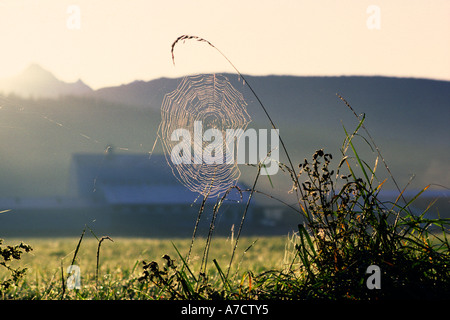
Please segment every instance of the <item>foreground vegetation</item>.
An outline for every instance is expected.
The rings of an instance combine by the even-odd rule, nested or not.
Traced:
[[[18,281],[2,291],[2,299],[150,299],[158,299],[162,298],[159,287],[138,279],[143,276],[143,261],[157,261],[162,264],[166,262],[162,253],[172,257],[177,257],[177,251],[187,252],[191,243],[191,239],[171,239],[116,238],[111,241],[102,242],[100,249],[98,268],[97,263],[98,239],[87,230],[79,247],[74,264],[80,267],[81,288],[71,290],[67,288],[68,268],[71,264],[80,238],[34,238],[25,240],[33,249],[30,253],[22,255],[22,260],[10,263],[10,267],[17,267],[26,268],[26,272]],[[238,283],[247,275],[245,270],[252,270],[256,274],[269,269],[278,269],[283,268],[292,260],[293,240],[292,234],[290,237],[283,236],[277,237],[243,237],[240,241],[243,247],[239,254],[239,267],[233,268],[233,279]],[[233,246],[233,240],[229,238],[216,238],[210,254],[222,265],[226,265],[229,260]],[[190,265],[193,270],[199,270],[205,239],[198,238],[197,244],[192,249]],[[219,275],[212,268],[209,273],[210,284],[217,284],[219,288],[221,281]],[[9,278],[9,272],[3,268],[0,272],[0,279]],[[10,243],[20,243],[19,239],[6,239]]]

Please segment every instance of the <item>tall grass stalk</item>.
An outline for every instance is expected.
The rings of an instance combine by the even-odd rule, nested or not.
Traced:
[[[104,236],[99,240],[98,241],[97,253],[96,258],[96,273],[95,277],[96,281],[96,287],[98,287],[98,277],[99,269],[100,253],[100,249],[101,245],[104,240],[110,240],[111,242],[115,242],[108,236]]]
[[[175,65],[175,59],[174,50],[177,44],[182,41],[183,42],[187,40],[195,40],[201,42],[207,43],[211,47],[215,49],[221,56],[225,58],[235,71],[243,80],[250,90],[256,99],[271,125],[273,129],[277,129],[275,124],[268,112],[267,109],[258,96],[248,81],[235,65],[231,61],[220,49],[215,46],[209,41],[203,38],[197,36],[189,35],[183,35],[179,37],[172,43],[171,50],[173,64]],[[295,171],[293,163],[285,145],[284,141],[278,131],[277,132],[280,143],[287,158],[292,171]],[[308,215],[309,213],[307,208],[302,205],[303,194],[301,189],[296,189],[295,191],[297,196],[298,204],[305,214]],[[298,186],[298,179],[297,181],[296,181]]]

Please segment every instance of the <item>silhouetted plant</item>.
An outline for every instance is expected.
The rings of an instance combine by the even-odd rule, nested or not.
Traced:
[[[8,270],[10,274],[10,277],[0,282],[0,293],[7,289],[14,284],[15,284],[23,277],[26,272],[27,268],[14,268],[9,265],[10,262],[14,260],[20,260],[22,255],[24,251],[29,253],[32,249],[31,246],[21,243],[17,245],[12,246],[8,245],[7,246],[3,245],[3,239],[0,239],[0,258],[1,256],[0,265]]]
[[[319,149],[312,155],[312,161],[305,160],[299,167],[298,177],[306,177],[300,186],[304,193],[303,199],[307,205],[309,214],[305,216],[305,223],[299,226],[299,243],[295,247],[301,263],[298,269],[291,268],[286,272],[262,274],[258,279],[261,285],[259,295],[265,297],[340,299],[405,298],[441,298],[450,296],[450,248],[446,233],[450,223],[449,219],[425,219],[423,215],[413,215],[408,208],[427,187],[405,205],[380,200],[379,193],[384,182],[376,183],[376,166],[372,169],[361,159],[354,146],[352,141],[362,124],[363,119],[352,135],[346,134],[346,140],[342,149],[343,156],[337,168],[337,175],[330,168],[332,156]],[[365,282],[367,278],[366,272],[369,265],[377,265],[382,273],[382,290],[369,290]],[[437,236],[429,230],[434,225],[441,234]],[[353,156],[349,157],[346,153],[348,146],[353,150]],[[353,167],[350,163],[351,158],[356,161],[357,166]],[[275,282],[278,289],[276,293],[271,291]],[[359,178],[356,167],[364,178]],[[346,168],[347,174],[340,173]]]

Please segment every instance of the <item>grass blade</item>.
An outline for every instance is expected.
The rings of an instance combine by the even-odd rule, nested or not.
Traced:
[[[311,264],[309,260],[309,256],[311,255],[306,248],[304,239],[305,237],[308,244],[312,249],[314,253],[314,255],[316,255],[312,242],[304,226],[300,224],[298,225],[301,244],[302,245],[296,245],[297,251],[300,258],[308,273],[313,279],[315,278],[314,274],[311,269]]]
[[[304,226],[304,225],[299,224],[298,227],[301,238],[305,237],[312,252],[313,252],[313,256],[316,256],[317,254],[314,247],[312,240],[305,227]]]
[[[98,277],[99,265],[100,249],[102,242],[107,239],[113,242],[114,242],[109,236],[105,236],[101,238],[98,243],[97,253],[96,270],[96,286],[98,286]]]
[[[217,269],[223,284],[224,284],[224,286],[228,292],[231,292],[231,286],[228,281],[225,275],[219,265],[216,259],[213,259],[213,262]]]
[[[190,274],[193,278],[195,282],[199,282],[198,281],[193,273],[189,267],[186,261],[182,256],[178,249],[172,241],[171,243],[172,245],[176,251],[181,260],[182,260],[183,264],[183,268],[186,267]]]
[[[348,149],[348,145],[350,146],[362,171],[365,178],[368,183],[370,183],[371,179],[369,179],[369,177],[365,169],[365,167],[357,151],[356,150],[352,141],[354,137],[360,128],[362,126],[365,119],[365,114],[355,130],[351,136],[349,136],[347,130],[343,126],[346,135],[346,139],[348,139],[347,146]],[[368,144],[367,140],[366,141]]]
[[[71,265],[74,265],[75,263],[78,252],[81,245],[82,240],[84,236],[86,229],[87,226],[86,225],[82,232],[78,243],[76,248],[74,254]]]

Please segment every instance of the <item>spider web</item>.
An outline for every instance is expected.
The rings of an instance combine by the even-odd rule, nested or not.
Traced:
[[[200,139],[192,139],[196,122],[201,120],[203,132],[209,129],[215,129],[220,131],[224,137],[227,129],[240,129],[245,130],[251,118],[247,112],[247,105],[241,93],[233,87],[225,76],[213,74],[204,74],[185,77],[175,90],[165,95],[161,108],[160,137],[167,162],[176,178],[191,191],[196,192],[204,196],[217,196],[236,184],[241,174],[236,161],[229,163],[225,160],[226,150],[224,145],[222,152],[224,159],[219,163],[212,163],[205,153],[201,162],[195,160],[195,152],[191,153],[191,163],[174,164],[171,158],[171,152],[178,142],[172,140],[172,133],[177,129],[183,128],[189,131],[193,145],[194,150],[205,150],[211,142]]]

